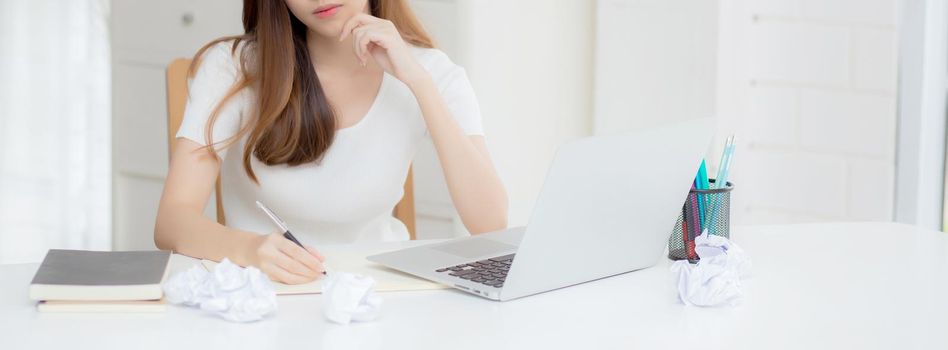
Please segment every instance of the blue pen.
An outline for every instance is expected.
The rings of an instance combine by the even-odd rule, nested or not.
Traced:
[[[728,173],[729,171],[730,165],[734,150],[734,135],[730,135],[727,140],[723,151],[721,160],[719,164],[718,172],[715,180],[715,188],[722,188],[726,187]]]
[[[729,173],[735,147],[734,141],[735,137],[732,135],[727,138],[718,170],[717,176],[715,180],[714,188],[726,188],[727,184],[727,178]],[[716,220],[718,208],[718,202],[713,202],[709,209],[708,216],[709,216],[707,225],[710,234],[717,234]]]

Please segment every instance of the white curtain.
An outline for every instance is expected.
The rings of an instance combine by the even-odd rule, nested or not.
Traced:
[[[107,250],[111,248],[110,111],[111,88],[108,29],[108,0],[0,0],[0,263],[36,262],[42,259],[47,249],[54,248]]]

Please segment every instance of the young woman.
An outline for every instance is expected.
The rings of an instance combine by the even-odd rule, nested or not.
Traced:
[[[304,283],[315,279],[322,274],[324,258],[310,244],[408,239],[407,229],[390,213],[403,194],[403,184],[418,144],[428,136],[435,145],[453,201],[467,230],[475,234],[506,227],[507,197],[485,146],[478,104],[465,72],[434,46],[404,0],[244,0],[244,35],[213,40],[196,54],[185,115],[177,137],[166,183],[159,207],[155,235],[156,246],[196,257],[217,260],[226,258],[245,266],[257,266],[277,282]],[[260,199],[283,218],[306,247],[301,248],[274,231],[273,224],[254,205]],[[202,215],[220,172],[227,227]]]

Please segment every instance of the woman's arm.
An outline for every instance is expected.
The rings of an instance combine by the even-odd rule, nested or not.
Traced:
[[[157,248],[171,250],[189,256],[219,261],[225,257],[242,266],[256,266],[275,280],[291,283],[303,283],[317,278],[323,270],[321,262],[322,258],[313,248],[302,249],[277,233],[266,236],[227,227],[204,216],[203,212],[212,192],[220,167],[220,161],[194,141],[181,138],[176,140],[168,175],[160,201],[154,235]]]
[[[472,233],[482,233],[506,228],[507,222],[508,199],[503,185],[493,165],[483,136],[467,136],[452,116],[443,99],[436,85],[427,72],[422,78],[412,81],[409,86],[417,99],[443,169],[451,197],[466,228]]]
[[[186,255],[219,261],[226,257],[238,264],[246,266],[250,263],[249,248],[259,235],[230,229],[207,218],[202,214],[210,196],[220,167],[220,162],[212,155],[205,151],[201,150],[202,146],[193,141],[185,139],[177,139],[164,188],[159,204],[154,237],[156,246],[161,249],[169,249]]]
[[[452,116],[430,74],[417,62],[392,22],[361,13],[349,19],[340,33],[340,42],[352,34],[353,49],[364,65],[370,57],[387,72],[393,75],[407,85],[416,97],[441,162],[451,197],[467,229],[474,234],[487,232],[505,228],[507,224],[507,198],[505,190],[493,166],[483,137],[466,135]]]

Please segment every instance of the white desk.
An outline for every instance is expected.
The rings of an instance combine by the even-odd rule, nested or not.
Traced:
[[[948,349],[948,235],[895,223],[843,224],[746,227],[735,229],[734,238],[748,251],[754,262],[753,276],[745,282],[745,303],[735,308],[685,307],[677,302],[667,259],[648,269],[504,303],[485,300],[454,290],[385,293],[382,316],[376,322],[343,326],[328,323],[321,314],[321,295],[279,297],[280,310],[275,317],[253,324],[233,324],[195,310],[172,306],[164,314],[39,314],[26,294],[37,264],[0,266],[0,349],[40,348],[271,349],[309,348],[314,349],[520,349],[557,348],[580,349],[634,348],[649,349],[798,349],[821,348],[848,349]]]

